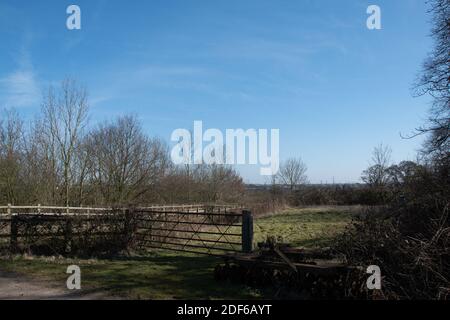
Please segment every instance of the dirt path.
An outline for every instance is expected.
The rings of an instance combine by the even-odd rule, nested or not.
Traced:
[[[86,300],[109,299],[104,293],[79,290],[72,291],[65,288],[65,283],[61,284],[51,283],[41,280],[27,278],[13,273],[9,273],[0,271],[0,300],[10,299],[11,300],[65,300]]]

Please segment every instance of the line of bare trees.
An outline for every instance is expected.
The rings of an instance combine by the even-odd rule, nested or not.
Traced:
[[[215,165],[198,165],[187,168],[174,166],[169,158],[168,146],[161,139],[148,137],[143,131],[137,117],[128,115],[119,117],[115,120],[98,124],[93,126],[89,125],[89,111],[87,90],[72,80],[63,80],[59,88],[51,87],[44,96],[40,113],[31,123],[25,123],[16,111],[11,109],[3,111],[0,116],[0,203],[23,204],[39,203],[61,205],[124,205],[158,203],[172,203],[238,201],[243,191],[242,178],[230,167]]]

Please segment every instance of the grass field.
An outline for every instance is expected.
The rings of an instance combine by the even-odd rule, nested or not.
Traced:
[[[343,231],[348,223],[351,221],[352,216],[351,209],[347,208],[329,207],[315,207],[317,208],[297,209],[287,209],[275,215],[271,215],[254,220],[254,224],[255,242],[263,241],[269,236],[281,236],[283,242],[289,243],[294,246],[305,247],[322,247],[330,245],[337,234]]]
[[[83,290],[104,292],[108,295],[136,299],[247,299],[270,298],[270,292],[261,292],[241,285],[228,283],[218,283],[214,280],[213,273],[214,267],[221,260],[213,257],[164,251],[157,251],[144,256],[126,257],[112,260],[104,259],[79,260],[59,258],[17,257],[10,259],[0,259],[0,270],[9,271],[49,280],[49,282],[60,283],[64,286],[67,278],[66,269],[68,265],[74,264],[79,265],[82,271],[82,282]],[[329,245],[335,236],[342,231],[351,219],[351,210],[339,208],[310,208],[306,209],[288,209],[276,214],[255,219],[254,226],[256,243],[270,236],[282,236],[284,242],[289,242],[295,246],[312,247],[321,247]]]

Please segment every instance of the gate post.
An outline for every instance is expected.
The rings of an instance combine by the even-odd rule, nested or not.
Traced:
[[[251,212],[247,210],[243,210],[242,213],[242,251],[245,253],[251,253],[253,250],[253,217]]]

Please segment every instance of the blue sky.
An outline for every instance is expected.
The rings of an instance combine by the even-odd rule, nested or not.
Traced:
[[[424,121],[429,104],[428,98],[413,98],[411,92],[412,84],[432,43],[429,37],[429,18],[424,0],[368,1],[349,0],[337,1],[314,0],[294,1],[235,0],[147,1],[57,0],[49,1],[0,0],[0,107],[15,107],[26,117],[31,118],[40,108],[42,90],[68,76],[76,79],[89,89],[92,123],[127,113],[137,114],[143,123],[146,132],[169,141],[171,132],[178,128],[192,128],[194,120],[202,120],[205,128],[280,128],[280,159],[301,156],[308,167],[310,182],[357,182],[363,169],[367,167],[372,148],[381,142],[392,147],[394,160],[413,159],[422,140],[403,140],[399,133],[408,133]],[[380,5],[382,14],[382,30],[367,30],[366,25],[366,7],[371,4]],[[82,13],[82,29],[70,31],[66,29],[66,8],[71,4],[79,5]],[[259,167],[239,167],[246,182],[264,182],[266,178],[259,176]]]

